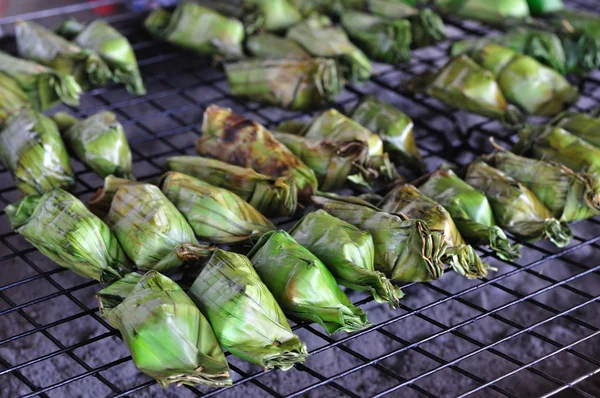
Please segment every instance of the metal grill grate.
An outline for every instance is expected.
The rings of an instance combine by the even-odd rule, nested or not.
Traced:
[[[522,258],[516,262],[501,261],[485,248],[478,249],[482,257],[500,270],[483,280],[469,281],[449,271],[439,282],[404,285],[406,295],[399,310],[391,311],[359,293],[349,293],[352,300],[364,309],[375,326],[359,333],[328,336],[320,327],[304,323],[292,325],[312,353],[306,364],[288,372],[265,371],[229,355],[234,387],[214,390],[197,386],[164,389],[136,370],[119,335],[98,314],[94,294],[101,286],[56,266],[10,230],[2,210],[0,218],[0,397],[134,396],[299,396],[332,397],[389,396],[416,397],[461,396],[510,397],[547,396],[600,396],[600,222],[598,218],[573,224],[575,238],[570,246],[561,250],[545,242],[525,245]],[[86,93],[79,109],[72,110],[82,117],[108,108],[117,114],[127,132],[134,156],[134,169],[140,180],[159,176],[164,159],[175,154],[193,154],[203,110],[211,103],[228,106],[270,127],[282,121],[309,115],[230,98],[225,77],[210,61],[150,39],[140,28],[144,15],[119,6],[119,12],[107,19],[128,36],[136,51],[149,93],[139,98],[130,97],[122,87],[111,86]],[[439,67],[445,62],[449,41],[414,52],[412,61],[401,66],[377,65],[377,75],[367,83],[348,86],[334,106],[341,108],[352,106],[365,94],[372,93],[406,111],[416,121],[416,138],[430,170],[445,162],[462,164],[491,149],[488,137],[509,148],[514,139],[498,122],[448,109],[433,99],[402,95],[401,81],[428,68]],[[85,3],[21,15],[50,26],[70,14],[81,19],[91,19],[91,3]],[[583,95],[575,108],[586,112],[600,101],[600,71],[576,81]],[[75,194],[86,200],[103,182],[91,171],[73,159],[78,181]],[[491,30],[481,24],[449,19],[448,29],[451,40],[486,34]],[[19,196],[8,170],[0,167],[0,202],[5,206]],[[571,0],[569,5],[597,11],[595,0]],[[17,17],[0,18],[0,25],[9,30]],[[108,0],[93,4],[119,4],[120,0]]]

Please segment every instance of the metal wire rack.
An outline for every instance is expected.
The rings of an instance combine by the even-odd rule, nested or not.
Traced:
[[[0,215],[0,397],[177,396],[296,396],[333,397],[391,396],[414,397],[462,396],[509,397],[550,396],[600,396],[600,218],[572,224],[576,236],[570,246],[559,250],[545,242],[525,245],[522,258],[515,262],[502,261],[483,247],[478,250],[483,259],[499,269],[485,280],[469,281],[449,271],[439,282],[404,285],[407,296],[399,310],[392,311],[359,293],[349,293],[352,300],[365,309],[374,326],[362,332],[329,336],[320,327],[306,323],[292,324],[297,334],[307,342],[311,355],[306,363],[289,372],[266,371],[228,355],[234,381],[232,388],[174,387],[165,390],[136,370],[118,333],[99,315],[94,297],[100,286],[54,265],[11,230],[2,211]],[[159,176],[164,159],[175,154],[192,154],[203,111],[211,102],[230,107],[270,127],[282,121],[309,115],[231,98],[224,74],[208,60],[153,40],[140,27],[145,14],[127,9],[120,0],[102,0],[1,18],[0,26],[9,31],[17,18],[33,19],[50,26],[69,15],[90,20],[92,6],[117,5],[118,12],[106,18],[132,40],[149,93],[139,98],[128,95],[122,87],[110,86],[85,93],[80,108],[70,110],[81,117],[108,109],[116,113],[126,129],[134,156],[134,169],[140,180]],[[491,149],[488,137],[509,148],[515,138],[495,121],[451,110],[433,99],[403,95],[401,81],[423,70],[443,65],[450,40],[422,50],[415,51],[410,62],[400,66],[377,65],[377,74],[367,83],[347,86],[335,106],[341,109],[354,105],[364,94],[374,94],[406,111],[415,121],[418,144],[431,170],[442,163],[462,164]],[[575,109],[587,111],[600,101],[600,71],[577,80],[582,96]],[[75,194],[86,200],[103,182],[91,171],[73,159],[78,181]],[[492,31],[480,23],[448,19],[449,40],[488,34]],[[7,168],[0,168],[0,201],[4,206],[16,200],[19,195]],[[598,11],[595,0],[571,0],[571,6]],[[4,49],[10,39],[0,43]]]

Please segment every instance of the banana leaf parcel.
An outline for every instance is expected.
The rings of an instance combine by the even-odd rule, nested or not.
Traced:
[[[468,167],[464,181],[485,193],[492,207],[495,218],[501,227],[522,238],[532,241],[547,238],[559,247],[567,246],[573,235],[567,224],[554,218],[551,211],[539,200],[535,194],[524,185],[499,170],[492,167],[481,161],[476,161]]]
[[[549,123],[551,124],[560,127],[572,134],[593,145],[600,148],[600,118],[582,113],[570,112],[565,112],[560,114]]]
[[[14,57],[1,51],[0,52],[0,76],[7,76],[15,80],[19,86],[27,96],[31,105],[35,110],[42,111],[51,107],[61,101],[66,104],[72,106],[79,106],[79,99],[82,89],[73,76],[59,72],[55,70],[33,62]]]
[[[243,19],[247,32],[264,31],[284,31],[299,22],[302,18],[300,12],[287,0],[244,0],[245,15]]]
[[[273,295],[262,281],[246,256],[218,249],[212,255],[193,284],[188,293],[190,297],[208,319],[214,330],[216,337],[225,349],[244,360],[261,366],[267,369],[272,368],[291,369],[295,363],[303,363],[308,355],[306,345],[293,333],[283,312]]]
[[[334,60],[321,58],[313,59],[250,59],[224,65],[232,96],[233,95],[248,98],[254,101],[276,105],[285,108],[296,110],[309,110],[332,102],[337,98],[343,87],[343,80],[337,64]]]
[[[18,52],[21,57],[46,65],[62,73],[72,75],[81,86],[85,88],[105,85],[112,76],[110,69],[97,53],[89,49],[85,49],[74,43],[68,41],[62,37],[34,22],[26,21],[21,21],[16,24],[15,32]]]
[[[240,115],[236,114],[229,108],[223,108],[212,104],[205,110],[202,128],[203,137],[198,140],[196,147],[199,154],[234,163],[239,166],[251,168],[260,173],[273,177],[288,176],[292,178],[298,190],[298,199],[307,199],[317,189],[318,183],[314,172],[301,161],[286,147],[274,138],[272,134],[263,126]]]
[[[463,237],[474,244],[487,244],[503,260],[514,261],[520,257],[520,245],[512,245],[501,228],[497,226],[490,203],[484,194],[463,181],[451,170],[440,169],[432,173],[424,184],[418,188],[422,193],[440,203],[448,211]]]
[[[502,25],[513,20],[521,20],[528,19],[530,12],[527,1],[528,0],[438,0],[433,0],[433,4],[444,14],[449,14],[464,18],[473,19],[496,25]]]
[[[97,53],[106,63],[110,67],[114,81],[124,84],[128,92],[137,95],[143,95],[146,93],[133,49],[127,38],[105,21],[101,20],[94,20],[86,26],[71,18],[63,22],[57,30],[58,34],[71,40],[82,48],[89,49]]]
[[[124,178],[120,178],[112,175],[105,176],[103,187],[97,190],[96,192],[88,202],[88,206],[93,213],[102,218],[106,216],[110,209],[114,197],[119,188],[124,185],[129,185],[142,184],[144,183]]]
[[[126,273],[131,272],[131,268],[125,255],[116,238],[105,223],[89,211],[82,202],[69,193],[61,189],[55,189],[41,196],[27,196],[15,204],[11,204],[6,207],[6,213],[14,230],[35,246],[43,254],[61,266],[71,270],[81,276],[95,279],[101,282],[108,283],[121,279]]]
[[[312,199],[315,205],[325,210],[330,214],[347,222],[362,230],[369,232],[373,238],[375,249],[374,265],[376,270],[381,272],[393,281],[404,282],[419,282],[436,280],[442,276],[444,268],[442,260],[446,250],[446,245],[443,231],[432,231],[424,221],[416,219],[408,220],[403,216],[384,212],[369,203],[357,198],[326,196],[314,196]]]
[[[408,83],[408,89],[417,92],[423,92],[436,98],[447,105],[492,118],[499,119],[505,124],[510,126],[519,125],[524,118],[518,109],[508,104],[493,74],[480,66],[465,54],[450,59],[448,63],[437,72],[426,72],[418,76]]]
[[[303,48],[293,40],[284,38],[270,33],[266,33],[249,37],[246,42],[246,47],[249,53],[254,57],[264,59],[291,59],[306,60],[312,57]]]
[[[508,101],[517,105],[529,114],[540,115],[554,115],[560,112],[570,105],[577,101],[579,95],[576,87],[572,86],[562,75],[550,68],[543,65],[531,57],[516,52],[508,48],[491,43],[476,51],[472,55],[473,59],[486,69],[493,73],[503,93]]]
[[[146,29],[154,36],[176,45],[202,54],[222,56],[227,59],[237,59],[243,57],[242,44],[245,34],[243,25],[238,19],[228,18],[215,11],[190,2],[180,2],[174,12],[159,8],[150,13],[144,23]]]
[[[206,182],[178,172],[171,171],[164,174],[159,185],[165,195],[185,217],[197,236],[205,240],[217,243],[231,243],[255,239],[267,232],[275,229],[274,225],[254,208],[234,193],[222,188],[216,187]]]
[[[165,165],[167,169],[187,174],[209,183],[214,186],[224,188],[236,194],[255,208],[262,214],[268,217],[290,216],[294,214],[297,204],[297,193],[296,186],[290,177],[275,178],[260,174],[251,169],[232,165],[218,160],[196,156],[175,156],[167,159]]]
[[[576,173],[561,164],[532,159],[516,155],[506,151],[500,151],[484,157],[484,161],[490,165],[500,170],[529,188],[552,213],[553,217],[561,221],[568,222],[589,218],[600,214],[600,190],[597,179],[586,173]]]
[[[80,121],[63,112],[56,113],[53,118],[57,125],[66,144],[81,161],[88,166],[101,177],[112,175],[123,178],[133,179],[132,168],[132,154],[123,128],[113,112],[103,111]]]
[[[198,384],[216,387],[228,386],[232,384],[228,365],[223,352],[208,321],[192,301],[174,281],[156,271],[150,271],[143,276],[131,274],[100,291],[97,295],[101,314],[106,317],[110,324],[121,332],[124,341],[130,351],[136,368],[155,379],[163,388],[173,384],[197,385]]]
[[[346,4],[346,0],[287,0],[304,16],[308,16],[318,13],[333,16],[341,16],[347,9]]]
[[[334,277],[322,262],[314,255],[295,241],[287,232],[280,230],[267,233],[260,238],[248,255],[256,271],[286,314],[304,320],[318,323],[330,334],[340,331],[351,332],[361,330],[371,326],[362,310],[354,306],[338,286]]]
[[[315,14],[290,28],[287,33],[286,37],[296,41],[312,55],[316,57],[333,58],[340,64],[343,75],[348,79],[352,81],[360,81],[368,79],[371,75],[372,71],[372,66],[368,58],[359,48],[352,44],[343,30],[333,25],[331,21],[327,16]]]
[[[123,184],[116,192],[106,219],[108,224],[121,244],[124,251],[140,270],[154,270],[164,272],[172,271],[186,262],[195,263],[210,255],[211,250],[208,246],[199,244],[194,235],[194,231],[185,218],[161,191],[158,187],[148,184]]]
[[[9,118],[0,132],[0,158],[7,168],[11,170],[14,175],[17,188],[25,195],[33,195],[42,194],[56,188],[69,188],[76,183],[71,168],[67,151],[55,123],[47,117],[32,110],[24,110]]]
[[[290,232],[291,237],[321,260],[341,285],[357,291],[368,291],[377,302],[383,303],[387,302],[392,310],[397,308],[404,293],[387,279],[383,273],[375,270],[374,263],[374,244],[371,235],[344,221],[333,216],[321,209],[307,214],[294,226]]]
[[[562,128],[554,126],[540,126],[532,128],[524,129],[519,134],[519,140],[512,151],[520,155],[533,157],[537,159],[548,161],[552,161],[563,164],[576,172],[588,172],[600,176],[600,148],[595,146]]]
[[[17,113],[23,109],[30,107],[29,100],[26,93],[22,90],[17,82],[7,75],[0,72],[0,126],[13,114]]]
[[[303,162],[314,171],[319,183],[319,189],[323,191],[331,191],[343,187],[347,181],[368,183],[368,181],[375,179],[378,174],[376,170],[370,169],[367,143],[363,141],[346,141],[316,140],[292,134],[277,132],[273,132],[274,137],[283,144]]]
[[[413,133],[413,129],[414,123],[407,115],[394,106],[371,96],[361,101],[351,113],[351,118],[369,130],[379,135],[383,142],[383,148],[389,154],[391,161],[397,164],[406,166],[417,174],[422,174],[426,172],[426,167],[421,156],[418,151]]]

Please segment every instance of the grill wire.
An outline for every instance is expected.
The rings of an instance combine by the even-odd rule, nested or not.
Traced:
[[[101,286],[54,265],[11,230],[1,210],[0,223],[0,397],[135,396],[204,397],[273,396],[357,397],[370,396],[434,397],[449,396],[521,397],[536,396],[600,396],[600,217],[572,224],[575,237],[568,247],[559,249],[545,242],[525,243],[522,258],[515,262],[502,261],[485,248],[477,248],[482,258],[499,269],[482,280],[470,281],[448,271],[440,281],[405,285],[401,308],[393,312],[361,293],[348,292],[351,299],[365,310],[374,326],[358,333],[329,336],[320,327],[306,323],[291,324],[296,333],[307,342],[311,355],[305,364],[287,372],[262,370],[228,354],[234,384],[232,388],[179,387],[162,390],[154,381],[137,371],[118,333],[99,315],[94,296]],[[204,109],[212,103],[227,106],[270,127],[282,121],[316,114],[287,111],[230,97],[225,75],[208,60],[151,39],[141,27],[145,14],[119,5],[118,12],[106,19],[128,36],[136,51],[149,94],[132,98],[121,86],[111,85],[84,94],[80,108],[69,110],[81,117],[106,109],[115,112],[125,127],[134,157],[134,173],[144,181],[159,176],[165,157],[193,153]],[[349,109],[365,94],[374,94],[404,110],[415,122],[416,140],[430,170],[443,163],[463,164],[493,149],[488,137],[508,148],[515,142],[512,134],[495,121],[451,110],[431,98],[403,94],[402,81],[422,71],[443,66],[450,41],[494,32],[482,24],[450,18],[446,20],[450,40],[414,52],[411,62],[398,66],[376,65],[376,75],[367,83],[348,85],[334,106],[339,109]],[[84,20],[92,18],[90,3],[83,3],[0,19],[0,24],[7,31],[20,16],[51,26],[70,15]],[[582,94],[575,110],[590,111],[600,100],[600,71],[575,80]],[[103,180],[72,158],[77,177],[76,195],[87,200]],[[19,197],[8,169],[0,167],[0,201],[3,207]],[[597,12],[597,0],[570,0],[567,5]],[[105,0],[93,4],[119,4],[120,0]],[[2,49],[12,40],[2,40]]]

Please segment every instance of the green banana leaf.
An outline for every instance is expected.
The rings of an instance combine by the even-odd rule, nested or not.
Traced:
[[[322,58],[300,60],[296,59],[250,59],[224,65],[232,95],[246,98],[259,102],[276,105],[285,108],[296,110],[310,110],[332,102],[337,98],[343,87],[343,80],[337,64],[334,60]]]
[[[81,276],[95,279],[101,282],[108,283],[121,279],[126,273],[131,272],[131,268],[125,255],[116,238],[105,223],[89,211],[82,202],[69,193],[61,189],[55,189],[40,196],[27,196],[16,203],[8,205],[5,210],[13,229],[31,243],[46,256],[61,266],[70,270]]]
[[[361,330],[371,326],[362,310],[354,306],[338,286],[334,277],[322,262],[309,251],[300,245],[286,231],[280,230],[267,233],[260,238],[248,255],[256,271],[286,314],[304,320],[318,323],[330,334],[340,331],[351,332]]]
[[[31,107],[26,93],[22,90],[17,82],[7,75],[1,72],[0,73],[0,126],[13,114],[17,113],[26,108]]]
[[[443,233],[439,231],[431,231],[424,221],[415,219],[408,220],[403,216],[384,212],[369,203],[357,198],[349,197],[338,197],[331,195],[324,196],[320,195],[312,198],[314,204],[330,214],[347,222],[362,230],[369,232],[373,238],[375,249],[375,269],[381,272],[393,281],[404,282],[420,282],[436,280],[442,276],[444,269],[442,259],[446,250],[446,245]]]
[[[600,15],[597,13],[589,12],[585,10],[579,10],[571,8],[565,8],[548,14],[544,15],[544,21],[558,29],[574,34],[577,36],[584,35],[595,41],[600,46]]]
[[[295,363],[303,363],[308,355],[306,345],[293,333],[281,308],[267,287],[261,280],[246,256],[217,249],[210,258],[188,292],[189,296],[208,319],[214,330],[217,338],[224,348],[240,358],[268,369],[270,368],[291,369]]]
[[[528,5],[527,0],[500,0],[496,1],[492,0],[433,0],[433,3],[438,10],[443,13],[457,16],[457,17],[477,20],[495,25],[502,25],[513,20],[525,20],[529,18],[530,12]]]
[[[107,223],[119,241],[126,254],[136,265],[142,271],[154,270],[164,272],[172,271],[181,266],[184,262],[195,263],[211,254],[212,249],[205,245],[199,244],[194,235],[194,231],[185,218],[161,191],[158,187],[148,184],[124,184],[118,188],[113,198],[111,206],[106,218]]]
[[[105,85],[107,81],[113,77],[110,69],[97,53],[89,49],[85,49],[74,43],[68,41],[62,37],[34,22],[28,21],[19,21],[16,25],[15,32],[18,52],[21,57],[38,62],[54,69],[61,73],[72,75],[81,86],[85,88]]]
[[[536,15],[545,14],[550,12],[554,12],[563,9],[564,7],[562,0],[527,0],[528,5],[532,15]]]
[[[299,22],[302,18],[300,12],[287,0],[244,0],[245,15],[243,19],[246,26],[246,30],[251,33],[257,31],[284,31]]]
[[[262,234],[275,229],[275,226],[254,208],[234,193],[223,188],[219,188],[196,178],[175,171],[171,171],[164,174],[160,181],[159,186],[165,195],[177,208],[187,220],[197,236],[202,239],[217,243],[233,243],[241,241],[258,239]]]
[[[551,212],[537,197],[534,193],[525,186],[501,171],[494,168],[481,161],[476,161],[468,167],[464,181],[485,193],[492,207],[495,218],[501,227],[522,238],[531,241],[535,241],[545,237],[560,247],[568,245],[573,235],[567,224],[554,218]]]
[[[319,13],[332,16],[341,16],[346,10],[346,0],[287,0],[304,16],[309,16],[315,13]]]
[[[229,108],[223,108],[216,105],[211,105],[205,110],[202,128],[203,137],[198,140],[196,148],[200,155],[213,157],[223,161],[230,161],[239,166],[251,168],[260,173],[273,177],[288,176],[292,178],[298,190],[298,196],[300,200],[307,199],[318,188],[318,182],[314,172],[300,160],[286,147],[274,138],[272,134],[263,126],[240,115],[236,114]]]
[[[75,181],[69,160],[68,154],[55,123],[47,117],[32,110],[24,110],[19,113],[12,115],[6,122],[0,133],[0,158],[7,168],[11,170],[14,176],[17,188],[25,195],[33,195],[42,194],[56,188],[64,188],[68,189],[74,185]]]
[[[283,38],[273,34],[266,33],[249,37],[246,43],[246,47],[249,53],[254,57],[264,59],[291,59],[306,60],[312,57],[295,41],[289,39]]]
[[[118,121],[115,114],[111,112],[105,111],[93,115],[80,121],[64,112],[58,112],[52,118],[56,123],[66,144],[81,161],[88,166],[101,177],[105,177],[109,175],[129,179],[134,179],[132,172],[132,154],[123,127]]]
[[[374,245],[373,240],[369,233],[360,230],[356,227],[321,210],[307,214],[289,231],[291,237],[319,258],[326,266],[340,284],[351,289],[359,291],[368,291],[377,302],[383,303],[387,302],[391,309],[398,308],[400,299],[404,296],[403,292],[389,281],[383,273],[375,270],[374,263]]]
[[[133,185],[144,184],[144,183],[124,178],[120,178],[113,175],[109,175],[105,177],[103,187],[97,190],[95,194],[89,199],[88,204],[91,211],[99,217],[104,218],[109,212],[114,196],[119,188],[124,185]]]
[[[600,148],[600,118],[582,113],[570,112],[563,112],[555,117],[549,124],[560,127],[572,134],[593,145]]]
[[[472,243],[489,245],[491,249],[495,251],[498,256],[504,260],[513,261],[519,258],[521,246],[517,244],[512,245],[501,228],[497,226],[490,203],[484,194],[463,181],[451,170],[440,169],[430,174],[427,180],[418,188],[422,193],[440,203],[450,214],[461,234],[466,240]]]
[[[217,55],[229,59],[243,58],[242,43],[245,37],[243,24],[239,20],[232,18],[228,18],[215,11],[190,2],[180,2],[174,12],[159,8],[151,12],[144,22],[145,29],[155,37],[189,50],[208,55]]]
[[[19,86],[27,96],[33,108],[38,111],[46,110],[61,101],[66,104],[72,106],[79,106],[79,99],[82,89],[73,76],[59,72],[55,70],[33,62],[14,57],[4,52],[0,51],[0,72],[3,77],[7,76],[15,80]]]
[[[199,384],[214,387],[231,386],[229,367],[222,350],[208,321],[192,301],[178,285],[167,277],[155,271],[150,271],[142,277],[132,273],[97,293],[101,313],[111,325],[120,331],[138,369],[153,378],[164,388],[172,384],[195,385]]]
[[[232,165],[218,160],[196,156],[177,156],[166,159],[165,169],[176,171],[193,176],[214,186],[224,188],[236,194],[255,208],[262,214],[268,217],[290,216],[294,214],[297,206],[297,193],[296,186],[290,177],[273,178],[256,172],[251,169]]]

